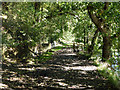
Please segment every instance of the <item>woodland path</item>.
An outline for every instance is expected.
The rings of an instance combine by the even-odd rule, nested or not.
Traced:
[[[52,59],[46,62],[42,63],[38,65],[28,65],[24,66],[12,64],[9,65],[3,64],[3,70],[5,70],[7,71],[3,73],[3,83],[9,86],[8,88],[13,88],[13,90],[19,90],[17,89],[24,90],[72,90],[70,89],[79,90],[115,90],[108,80],[107,80],[102,76],[98,73],[97,68],[92,60],[87,60],[83,58],[85,57],[79,57],[74,53],[73,52],[71,48],[63,48],[63,49],[58,51],[54,54]]]

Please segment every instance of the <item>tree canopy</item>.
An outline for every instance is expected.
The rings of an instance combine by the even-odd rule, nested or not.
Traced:
[[[2,34],[3,54],[4,58],[8,58],[23,62],[28,62],[26,61],[34,57],[35,54],[40,60],[40,58],[44,51],[43,49],[45,45],[53,47],[54,42],[60,43],[60,42],[69,44],[76,43],[78,44],[78,48],[79,50],[77,51],[78,55],[82,54],[86,55],[88,59],[94,58],[97,59],[99,58],[102,62],[108,62],[112,65],[116,65],[114,66],[120,68],[120,61],[119,57],[120,53],[120,8],[120,2],[50,2],[17,2],[3,2],[2,5],[3,9],[1,14],[7,16],[7,20],[3,18],[2,23]],[[37,52],[36,50],[37,47]]]

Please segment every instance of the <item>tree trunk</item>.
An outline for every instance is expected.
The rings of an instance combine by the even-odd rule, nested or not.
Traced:
[[[86,41],[85,32],[85,28],[84,31],[84,50],[85,52],[85,47]]]
[[[103,44],[102,57],[102,61],[105,61],[109,59],[111,55],[111,41],[109,36],[104,36],[103,39]]]
[[[97,29],[94,34],[94,38],[93,36],[91,44],[92,45],[88,46],[88,52],[91,56],[92,55],[95,43],[95,41],[97,37],[99,30]]]
[[[34,6],[35,8],[35,12],[34,16],[35,18],[35,22],[33,23],[38,22],[39,22],[39,16],[37,16],[37,12],[41,11],[40,10],[40,4],[42,3],[38,2],[35,2]]]
[[[89,39],[88,30],[87,33],[87,41],[86,42],[88,46]]]
[[[117,46],[118,50],[118,54],[120,53],[120,35],[118,38],[118,48]],[[118,59],[120,56],[118,55]]]
[[[103,43],[102,56],[102,61],[105,61],[109,59],[111,55],[110,56],[111,50],[111,37],[109,28],[106,28],[105,22],[103,21],[106,21],[102,18],[98,18],[98,16],[96,16],[97,11],[95,14],[93,11],[93,6],[92,5],[88,5],[87,10],[88,8],[88,13],[92,21],[96,26],[101,33],[102,33],[103,39]],[[103,11],[104,11],[108,9],[109,4],[107,1],[104,6]]]

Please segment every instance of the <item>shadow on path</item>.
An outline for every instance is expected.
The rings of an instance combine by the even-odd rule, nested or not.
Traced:
[[[16,90],[20,89],[21,90],[60,90],[64,89],[67,90],[73,89],[78,90],[115,90],[108,80],[107,80],[98,73],[96,65],[95,67],[92,60],[87,60],[78,58],[75,53],[73,53],[71,48],[65,48],[59,51],[54,53],[53,59],[46,62],[42,63],[38,65],[27,65],[25,66],[13,64],[5,64],[4,62],[3,67],[4,72],[3,75],[3,83],[7,85],[6,88],[11,88]]]

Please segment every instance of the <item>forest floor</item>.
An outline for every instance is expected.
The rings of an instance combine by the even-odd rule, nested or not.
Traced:
[[[54,53],[53,57],[51,60],[41,63],[38,65],[22,65],[7,63],[3,63],[2,68],[3,66],[3,72],[4,70],[2,77],[3,87],[1,87],[1,89],[4,88],[5,90],[9,90],[10,88],[14,90],[54,90],[72,90],[70,89],[79,90],[116,90],[109,81],[99,74],[98,69],[97,71],[97,66],[94,65],[94,61],[85,59],[83,56],[79,57],[74,53],[73,52],[72,48],[71,48],[67,47],[69,48],[64,48]]]

